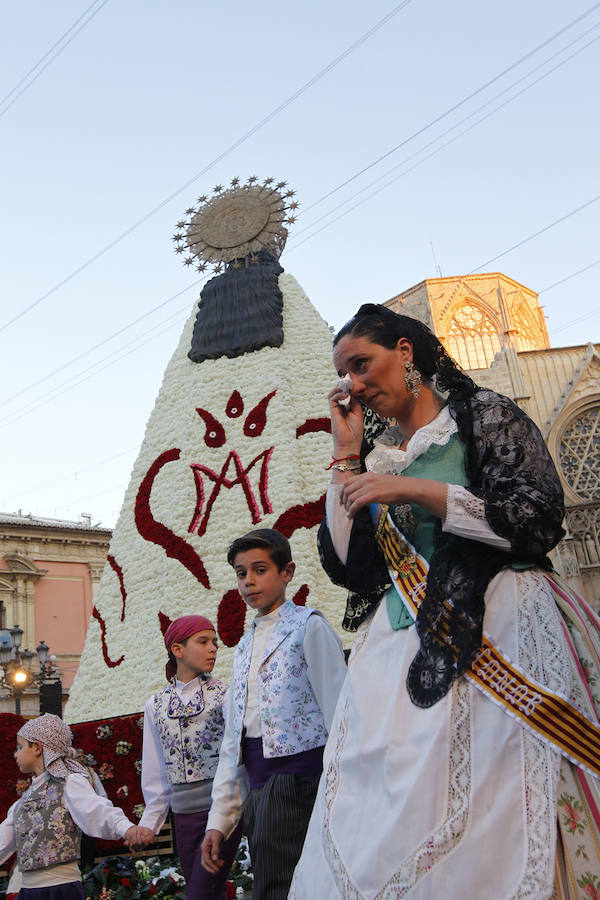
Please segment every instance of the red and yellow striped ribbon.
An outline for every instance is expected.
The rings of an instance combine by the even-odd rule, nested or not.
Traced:
[[[564,698],[550,691],[526,676],[495,648],[489,639],[484,635],[481,648],[466,675],[480,690],[528,729],[550,743],[574,763],[596,777],[600,777],[600,725],[589,719]],[[390,517],[387,506],[382,505],[379,510],[375,533],[378,544],[384,555],[395,587],[414,619],[425,595],[428,565],[397,529]]]

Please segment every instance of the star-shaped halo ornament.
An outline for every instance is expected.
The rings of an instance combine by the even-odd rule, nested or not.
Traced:
[[[177,223],[178,233],[174,238],[190,256],[184,260],[185,265],[195,264],[201,272],[209,265],[218,274],[232,261],[246,259],[246,265],[257,259],[259,251],[264,249],[277,258],[283,253],[288,231],[284,225],[294,223],[295,217],[289,213],[298,208],[298,201],[289,202],[294,192],[282,190],[287,186],[286,182],[279,182],[275,187],[273,178],[266,179],[261,185],[256,176],[251,176],[244,185],[235,177],[229,189],[217,184],[211,197],[203,196],[199,198],[197,207],[186,210],[186,220]]]

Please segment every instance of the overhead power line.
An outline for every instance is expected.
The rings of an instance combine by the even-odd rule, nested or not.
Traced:
[[[409,143],[427,131],[495,83],[580,22],[600,7],[600,2],[596,2],[585,11],[510,65],[442,113],[364,167],[304,209],[304,214],[327,199]]]
[[[95,0],[73,23],[49,49],[21,79],[0,101],[0,118],[5,115],[14,104],[37,80],[51,64],[70,44],[75,38],[91,21],[106,4],[109,0]]]
[[[583,315],[575,319],[551,329],[553,334],[563,331],[572,326],[590,318],[600,315],[600,309],[596,308],[590,312]]]
[[[588,43],[503,102],[487,114],[424,157],[394,178],[389,181],[380,189],[371,193],[349,210],[334,219],[317,231],[313,230],[315,226],[389,175],[437,143],[445,136],[472,118],[484,109],[569,49],[599,27],[600,23],[596,23],[542,62],[538,64],[514,82],[425,145],[378,177],[363,188],[311,223],[305,228],[295,232],[294,237],[307,232],[314,232],[299,242],[292,240],[292,245],[287,251],[293,250],[358,207],[375,195],[409,173],[478,125],[516,99],[585,49],[594,41]],[[191,288],[199,284],[199,280],[161,303],[77,356],[23,388],[0,403],[4,405],[39,385],[80,360],[172,301]]]
[[[600,27],[600,23],[596,23],[580,35],[530,70],[510,85],[479,106],[466,116],[449,127],[427,143],[350,196],[314,220],[305,227],[295,231],[292,239],[287,246],[287,252],[301,246],[309,237],[298,242],[297,237],[313,230],[316,225],[325,220],[416,157],[420,157],[423,152],[436,144],[444,137],[449,134],[534,74],[592,32]],[[507,99],[467,128],[455,135],[448,141],[441,145],[394,178],[388,181],[382,188],[371,193],[347,212],[349,213],[406,175],[495,114],[563,66],[598,40],[594,38]],[[346,214],[345,213],[331,220],[314,234],[318,233],[336,222]]]
[[[54,376],[92,353],[134,326],[184,294],[192,288],[202,284],[206,279],[198,279],[185,288],[166,299],[145,313],[138,317],[92,346],[55,369],[27,385],[15,393],[0,402],[0,407],[5,405],[48,380]]]
[[[0,326],[0,334],[63,287],[83,271],[113,248],[177,197],[260,130],[297,99],[305,93],[371,37],[407,6],[413,0],[401,0],[390,12],[364,33],[353,43],[256,124],[199,171],[116,237],[50,289]]]
[[[138,449],[138,445],[136,445],[104,459],[75,470],[67,475],[31,487],[24,491],[20,491],[15,494],[10,494],[4,498],[9,500],[13,497],[21,496],[30,494],[72,479],[77,479],[78,476],[98,468],[124,456],[129,454]]]
[[[13,411],[0,421],[0,426],[11,426],[33,412],[99,374],[107,368],[144,346],[187,318],[189,314],[189,306],[177,310],[166,319],[136,337],[131,341],[67,380],[67,381],[32,401],[22,409]],[[151,334],[147,340],[137,343],[141,337]],[[133,344],[137,344],[124,353],[120,352]],[[181,316],[184,309],[185,313]]]
[[[559,224],[567,220],[590,206],[600,200],[600,193],[589,200],[565,214],[537,231],[496,255],[466,274],[473,274],[488,266],[508,254],[515,250]]]
[[[539,295],[546,293],[558,286],[563,284],[578,276],[600,264],[600,258],[593,262],[561,279],[544,288],[539,291]],[[560,327],[566,327],[565,325]]]

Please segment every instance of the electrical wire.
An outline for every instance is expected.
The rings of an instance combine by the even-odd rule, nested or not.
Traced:
[[[14,104],[37,80],[51,64],[70,44],[75,38],[90,22],[106,4],[109,0],[95,0],[73,23],[38,61],[6,95],[0,102],[0,107],[5,106],[0,111],[0,118],[4,116]],[[61,43],[65,38],[95,6],[97,7],[72,35],[59,47]],[[40,66],[39,71],[34,75],[35,70]],[[42,63],[50,56],[48,60],[43,66]],[[57,52],[51,55],[58,46]],[[7,102],[12,97],[9,103]]]
[[[405,139],[381,155],[304,209],[304,213],[315,207],[354,181],[363,174],[427,131],[506,75],[584,19],[600,7],[600,2],[597,2],[560,29],[492,78],[473,91]]]
[[[556,287],[589,270],[600,264],[600,258],[590,264],[578,270],[563,278],[540,290],[538,293],[540,295],[548,292]]]
[[[489,118],[537,83],[594,43],[600,39],[596,38],[577,50],[566,59],[562,61],[546,73],[489,112],[474,123],[431,152],[404,171],[387,182],[378,189],[373,191],[357,203],[299,241],[293,244],[288,252],[292,252],[308,240],[330,227],[337,222],[389,187],[394,183],[434,156],[479,125],[483,121]],[[336,209],[346,205],[342,203]],[[360,190],[355,196],[359,196]],[[423,146],[422,150],[427,148]]]
[[[567,220],[590,206],[600,200],[600,193],[579,206],[570,211],[537,231],[508,248],[467,273],[469,275],[473,274],[488,266],[537,237],[559,224]]]
[[[24,491],[21,491],[17,494],[9,494],[4,497],[4,501],[9,500],[13,497],[26,495],[37,492],[60,483],[73,479],[77,480],[78,476],[101,467],[106,464],[129,454],[138,449],[138,444],[127,449],[84,467],[78,469],[68,474],[44,483],[38,484]]]
[[[135,222],[50,289],[0,326],[0,334],[63,287],[79,274],[108,252],[167,205],[271,121],[281,112],[312,87],[347,57],[377,32],[413,0],[402,0],[387,14],[340,54],[250,129],[235,141],[204,167]]]
[[[53,401],[69,391],[99,374],[107,368],[144,346],[164,333],[174,326],[184,321],[189,315],[189,308],[186,304],[186,307],[179,309],[167,319],[143,333],[94,364],[66,381],[55,389],[53,389],[41,398],[36,399],[23,409],[10,414],[0,421],[0,426],[9,427],[46,404],[48,400]],[[120,351],[133,344],[141,338],[180,314],[185,308],[185,315],[171,322],[151,337],[119,356]],[[117,357],[99,368],[95,367],[115,356]],[[83,374],[87,377],[79,377]]]
[[[589,34],[600,27],[600,23],[596,23],[580,35],[508,86],[427,143],[343,201],[300,230],[295,230],[293,238],[285,247],[289,251],[305,242],[296,239],[364,193],[372,187],[440,141],[444,137],[469,120],[546,65]],[[599,39],[595,38],[580,48],[502,103],[489,113],[442,145],[395,178],[386,183],[386,187],[408,174],[420,165],[483,122],[571,60]],[[367,199],[379,192],[374,192]]]
[[[387,173],[375,180],[372,184],[373,184],[380,180],[392,171],[393,171],[399,167],[399,165],[404,165],[409,160],[420,153],[425,149],[438,141],[446,134],[453,130],[461,124],[469,119],[478,112],[485,107],[513,88],[536,71],[546,65],[557,56],[561,54],[575,43],[579,41],[598,26],[598,24],[596,24],[568,44],[566,45],[542,63],[537,65],[524,76],[519,79],[510,86],[502,91],[493,98],[485,103],[476,110],[444,132],[431,142],[423,147],[418,151],[396,166]],[[578,49],[575,53],[568,57],[568,59],[563,61],[530,84],[486,115],[480,119],[469,128],[454,137],[452,141],[446,142],[443,146],[436,149],[434,153],[430,154],[416,164],[417,166],[445,147],[454,140],[463,135],[488,117],[496,112],[508,103],[515,99],[523,92],[539,82],[541,80],[546,77],[566,62],[573,58],[578,53],[590,46],[595,41],[591,41],[583,47]],[[46,376],[24,389],[16,395],[3,402],[7,402],[17,396],[40,383],[65,368],[69,365],[75,362],[95,349],[108,341],[118,334],[122,333],[122,332],[150,314],[157,309],[169,302],[184,292],[182,291],[160,304],[151,311],[135,320],[127,326],[102,341],[89,350],[67,363],[50,373]],[[542,233],[553,227],[581,210],[592,203],[599,199],[597,196],[587,203],[564,216],[522,241],[495,257],[473,271],[475,272],[482,268],[490,262],[492,262],[504,255],[508,253]],[[108,356],[93,365],[90,369],[96,368],[101,363],[109,359],[113,356],[120,354],[117,359],[112,362],[118,362],[126,356],[138,349],[137,345],[136,347],[126,353],[120,353],[124,348],[122,347]],[[381,190],[389,186],[394,181],[398,179],[396,178],[402,177],[416,167],[414,166],[409,169],[389,182],[377,191],[373,192],[372,194],[365,198],[360,203],[355,205],[352,209],[346,211],[343,215],[349,213],[363,202],[365,202]],[[70,391],[71,387],[75,387],[83,381],[88,379],[82,379],[79,377],[89,371],[88,369],[70,379],[64,384],[66,385],[75,380],[75,383],[70,386],[65,389]],[[345,203],[350,202],[355,197],[367,190],[370,185],[358,192],[353,197],[336,207],[327,214],[324,215],[329,215]],[[25,411],[25,415],[42,405],[37,399],[29,406],[33,408],[27,408]],[[54,399],[66,392],[65,390],[59,390],[58,394],[55,389],[44,397],[44,402],[47,397],[53,394],[52,399]],[[310,235],[302,241],[292,246],[293,249],[324,229],[320,229],[317,231]],[[135,343],[142,337],[150,332],[144,332],[143,334],[136,337],[131,343]],[[343,216],[339,216],[324,227],[328,227]],[[316,222],[312,222],[304,231],[308,230],[316,224]],[[570,26],[566,26],[562,29],[557,34],[563,33]],[[163,329],[159,334],[173,326],[169,325],[168,324],[167,329]],[[13,424],[13,421],[18,421],[18,418],[8,422],[8,424]],[[150,331],[154,330],[159,326],[154,326]],[[575,21],[580,21],[583,16],[581,16]],[[108,367],[104,366],[103,368],[98,370],[98,372]],[[95,372],[87,377],[93,377],[93,374],[98,374]],[[324,217],[321,217],[317,220],[318,223]],[[0,425],[8,421],[6,418]],[[8,417],[10,421],[12,415],[11,413]],[[178,315],[177,311],[174,315]],[[595,5],[600,6],[600,3]],[[123,345],[126,347],[130,345]],[[548,44],[546,40],[545,44]],[[546,288],[548,291],[550,288]],[[138,346],[144,346],[142,344]],[[113,363],[109,363],[110,366]],[[19,415],[19,418],[23,417]],[[513,68],[513,66],[508,68]],[[197,282],[193,284],[199,283]]]
[[[94,345],[52,371],[41,377],[0,402],[0,408],[13,400],[21,396],[92,353],[109,342],[184,294],[192,288],[197,286],[206,281],[206,278],[197,280],[158,304],[150,310],[130,322],[126,325],[109,335]]]

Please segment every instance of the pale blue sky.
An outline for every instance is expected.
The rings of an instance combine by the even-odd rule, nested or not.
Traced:
[[[444,276],[467,273],[600,194],[597,97],[600,68],[600,4],[564,34],[324,202],[306,209],[341,183],[427,125],[593,6],[552,0],[507,0],[499,5],[466,0],[412,0],[383,27],[237,149],[101,257],[0,333],[2,457],[0,508],[75,519],[85,510],[108,526],[115,523],[129,475],[166,364],[199,290],[194,288],[55,376],[46,376],[195,281],[172,251],[173,225],[200,194],[236,175],[285,178],[295,190],[302,205],[282,260],[329,323],[339,327],[365,299],[381,301],[436,273],[431,243]],[[393,0],[278,3],[271,1],[212,3],[99,0],[95,17],[12,106],[0,103],[2,287],[0,327],[59,283],[205,167],[392,10]],[[539,291],[600,259],[600,200],[489,266]],[[87,8],[87,2],[29,0],[4,6],[0,34],[0,97],[4,96]],[[542,295],[553,346],[600,341],[599,265]],[[373,196],[368,196],[574,53],[573,57],[514,100]],[[313,228],[308,226],[394,167],[395,171]],[[502,92],[500,97],[442,139],[442,133]],[[366,201],[321,231],[316,231],[366,197]],[[42,377],[43,383],[9,399]],[[144,347],[118,358],[156,334]]]

